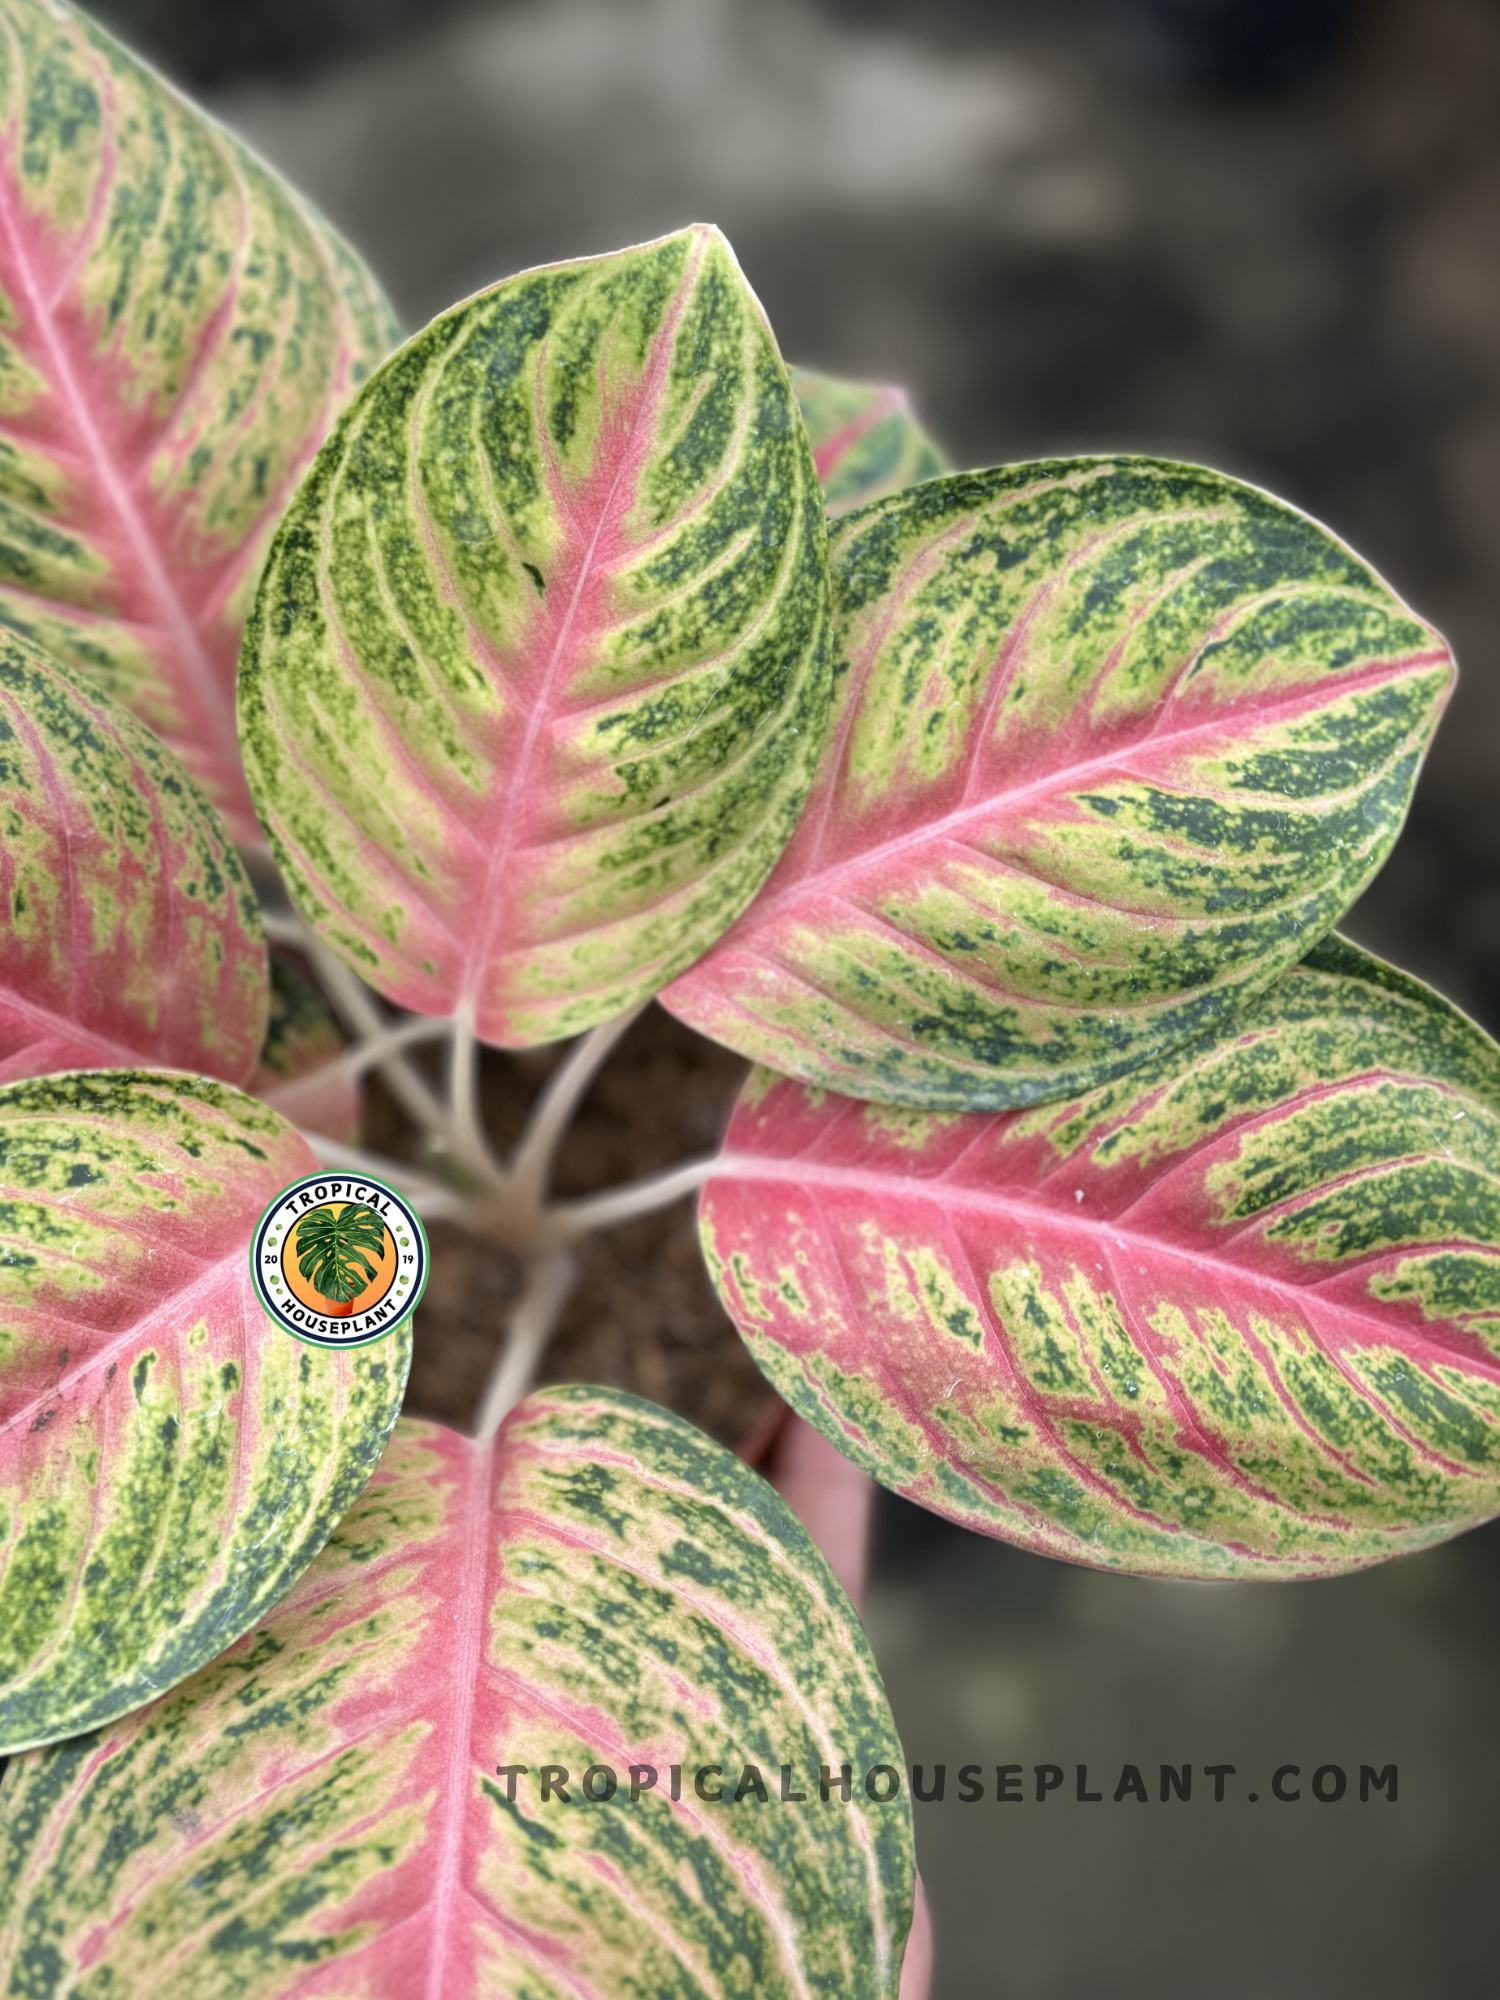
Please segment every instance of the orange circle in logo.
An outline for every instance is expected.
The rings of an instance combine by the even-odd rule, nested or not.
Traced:
[[[300,1269],[298,1238],[305,1223],[314,1217],[328,1216],[337,1217],[347,1207],[365,1204],[340,1202],[325,1203],[304,1212],[299,1218],[286,1243],[281,1266],[288,1289],[304,1307],[327,1318],[355,1316],[377,1306],[390,1290],[398,1270],[398,1250],[389,1226],[383,1224],[383,1248],[378,1261],[366,1251],[363,1258],[374,1265],[376,1275],[356,1296],[345,1302],[331,1300],[316,1290]]]

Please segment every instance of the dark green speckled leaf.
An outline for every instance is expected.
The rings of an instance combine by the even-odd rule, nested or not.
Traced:
[[[0,1090],[0,1752],[55,1739],[115,1719],[191,1674],[271,1609],[316,1554],[373,1469],[398,1409],[409,1357],[409,1329],[358,1353],[327,1352],[297,1342],[268,1322],[252,1290],[248,1246],[259,1213],[285,1184],[317,1167],[308,1147],[275,1111],[232,1088],[189,1076],[106,1070],[30,1080]]]
[[[880,1765],[898,1779],[903,1759],[872,1657],[850,1606],[793,1515],[762,1480],[678,1418],[617,1392],[569,1386],[531,1397],[487,1448],[436,1427],[402,1422],[371,1484],[279,1611],[180,1689],[110,1729],[17,1760],[0,1789],[0,1959],[31,2000],[160,1992],[207,2000],[646,2000],[894,2000],[913,1894],[911,1827],[905,1789],[877,1804],[862,1780]],[[560,1767],[567,1796],[541,1799],[542,1766]],[[630,1765],[655,1769],[659,1782],[630,1800]],[[842,1801],[836,1780],[851,1765],[852,1799]]]
[[[151,1065],[207,1073],[239,1086],[250,1073],[267,1023],[266,952],[254,892],[218,814],[175,757],[135,718],[14,632],[0,629],[0,1083],[67,1070]]]
[[[239,762],[233,677],[240,632],[274,524],[340,407],[400,335],[376,283],[349,249],[267,166],[64,0],[0,0],[0,617],[124,703],[178,754],[242,843],[260,838]]]
[[[278,532],[241,652],[240,727],[252,790],[295,898],[325,940],[386,996],[422,1014],[460,1014],[485,1041],[515,1047],[575,1034],[643,1000],[689,964],[749,902],[787,841],[807,791],[826,720],[828,586],[822,505],[810,452],[769,327],[719,232],[699,226],[637,249],[525,273],[447,311],[376,372],[317,459]]]
[[[1211,1027],[1300,958],[1351,906],[1392,846],[1455,669],[1445,642],[1329,531],[1272,497],[1212,471],[1136,457],[1053,461],[931,480],[837,522],[831,541],[838,693],[817,781],[793,840],[755,904],[662,1000],[679,1017],[758,1062],[858,1097],[936,1108],[1005,1109],[1085,1089]]]

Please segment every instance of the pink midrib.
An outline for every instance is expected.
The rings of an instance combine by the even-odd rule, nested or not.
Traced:
[[[144,590],[156,609],[156,623],[191,678],[195,705],[219,756],[232,772],[238,765],[237,734],[232,706],[169,574],[165,562],[104,437],[80,384],[79,369],[39,282],[35,261],[15,207],[15,181],[9,172],[0,174],[0,227],[6,232],[13,269],[18,273],[47,362],[46,375],[53,398],[60,403],[99,485],[116,517],[135,561]],[[211,319],[202,337],[211,338],[214,323]]]
[[[473,1775],[473,1739],[482,1660],[483,1632],[488,1601],[485,1585],[490,1549],[490,1488],[495,1462],[494,1449],[466,1441],[464,1485],[456,1527],[460,1548],[458,1634],[448,1674],[454,1709],[449,1719],[445,1785],[439,1805],[442,1823],[433,1894],[433,1943],[424,1990],[425,2000],[451,2000],[446,1973],[449,1953],[458,1926],[457,1909],[469,1893],[463,1879],[463,1842]]]
[[[608,572],[623,551],[619,537],[621,488],[629,495],[651,442],[647,423],[668,365],[675,336],[708,248],[708,238],[699,235],[683,271],[670,312],[658,332],[650,362],[640,384],[637,406],[620,438],[620,460],[604,494],[578,567],[568,605],[558,625],[536,693],[529,698],[524,731],[515,758],[507,760],[508,777],[495,839],[485,862],[477,903],[481,916],[474,943],[465,954],[458,1010],[473,1021],[482,985],[491,969],[496,934],[510,913],[502,897],[503,882],[517,852],[526,848],[525,827],[529,805],[538,788],[535,773],[540,738],[555,717],[555,692],[588,641],[587,633],[575,640],[574,631],[581,599],[599,569]],[[572,514],[540,409],[537,426],[549,496],[560,519]],[[540,386],[544,353],[537,358],[534,378]]]
[[[35,1024],[35,1032],[12,1055],[19,1056],[39,1042],[55,1040],[63,1043],[69,1059],[59,1067],[70,1070],[93,1069],[128,1069],[158,1065],[175,1067],[156,1051],[131,1046],[80,1024],[66,1015],[34,1005],[20,994],[4,990],[4,975],[0,972],[0,1023],[20,1018]],[[10,1059],[0,1047],[0,1075],[8,1083],[37,1074],[28,1068],[4,1075],[5,1066]]]
[[[963,803],[947,813],[828,859],[816,852],[777,889],[774,881],[704,959],[678,983],[689,992],[700,977],[710,976],[716,958],[737,948],[746,949],[784,914],[797,915],[797,907],[813,890],[828,891],[846,883],[852,891],[869,870],[911,849],[934,844],[951,832],[976,825],[987,828],[1012,817],[1029,801],[1110,776],[1143,782],[1155,780],[1130,768],[1131,760],[1148,750],[1155,756],[1178,750],[1198,740],[1222,738],[1233,724],[1233,713],[1223,709],[1208,719],[1168,732],[1149,730],[1094,757],[1043,773],[1002,793]],[[1445,649],[1436,649],[1346,675],[1339,683],[1340,693],[1377,685],[1448,659]],[[1304,689],[1280,702],[1259,704],[1254,711],[1255,722],[1293,716],[1317,705],[1311,690]],[[829,819],[837,814],[839,780],[830,785]]]
[[[872,1215],[902,1200],[938,1209],[941,1214],[961,1210],[991,1218],[1013,1217],[1054,1229],[1072,1223],[1086,1241],[1100,1240],[1126,1254],[1190,1264],[1197,1271],[1217,1261],[1200,1245],[1183,1244],[1079,1212],[1071,1216],[1063,1204],[1053,1206],[1008,1188],[998,1196],[943,1180],[908,1180],[893,1186],[893,1176],[879,1176],[865,1169],[825,1162],[774,1159],[726,1149],[704,1191],[705,1204],[721,1181],[730,1189],[746,1181],[821,1188],[867,1197]],[[1308,1298],[1318,1296],[1314,1289],[1242,1260],[1225,1260],[1225,1268],[1296,1303],[1299,1317],[1306,1317]],[[1451,1342],[1426,1343],[1448,1359],[1459,1359],[1500,1383],[1500,1361]],[[1397,1335],[1393,1326],[1372,1320],[1348,1301],[1339,1301],[1339,1313],[1367,1329],[1372,1345],[1391,1344]]]

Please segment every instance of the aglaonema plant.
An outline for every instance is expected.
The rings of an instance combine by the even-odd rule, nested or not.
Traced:
[[[1325,1577],[1430,1543],[1499,1511],[1500,1049],[1439,997],[1331,934],[1391,850],[1454,671],[1445,643],[1335,536],[1280,500],[1210,470],[1120,454],[951,473],[899,394],[788,369],[726,242],[710,227],[504,280],[402,344],[359,262],[265,169],[68,7],[0,0],[6,509],[0,672],[0,1204],[0,1750],[0,1961],[17,1993],[897,1994],[913,1899],[901,1751],[858,1620],[820,1553],[773,1488],[679,1418],[612,1389],[528,1389],[569,1286],[576,1238],[699,1189],[708,1269],[754,1358],[799,1417],[880,1482],[972,1527],[1066,1559],[1151,1575]],[[524,1285],[469,1436],[397,1417],[412,1331],[342,1354],[299,1346],[262,1315],[248,1269],[252,1226],[277,1190],[319,1167],[373,1174],[521,1261]],[[580,1201],[548,1192],[558,1138],[628,1024],[651,999],[756,1063],[719,1154]],[[571,1039],[511,1157],[499,1158],[478,1110],[478,1051]],[[309,1282],[344,1309],[380,1246],[351,1210],[303,1250]],[[417,1158],[376,1159],[357,1144],[357,1079],[378,1067],[417,1133]],[[237,742],[225,727],[226,663],[241,621]]]

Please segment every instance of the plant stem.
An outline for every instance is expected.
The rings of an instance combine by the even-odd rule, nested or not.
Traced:
[[[587,1088],[614,1047],[644,1010],[644,1003],[580,1037],[548,1082],[532,1112],[530,1121],[511,1162],[510,1178],[520,1198],[539,1208],[544,1198],[555,1150]]]
[[[267,940],[273,944],[281,944],[299,949],[307,949],[310,934],[297,916],[278,911],[271,911],[262,906],[260,912],[262,927]]]
[[[567,1239],[617,1224],[669,1205],[701,1186],[715,1166],[717,1154],[684,1163],[656,1175],[644,1177],[591,1197],[549,1207],[545,1212],[548,1221]]]
[[[644,1008],[638,1007],[578,1038],[542,1091],[508,1171],[497,1161],[483,1128],[479,1099],[478,1047],[471,1016],[388,1018],[358,977],[293,915],[266,917],[267,935],[305,950],[328,1000],[359,1040],[315,1075],[355,1077],[377,1066],[409,1115],[445,1146],[454,1163],[482,1183],[483,1193],[471,1194],[445,1187],[406,1164],[307,1131],[304,1136],[322,1164],[388,1180],[426,1220],[448,1220],[509,1247],[522,1260],[523,1288],[479,1407],[476,1437],[486,1443],[526,1392],[577,1272],[568,1244],[582,1235],[670,1205],[702,1184],[715,1162],[709,1156],[580,1200],[548,1206],[545,1196],[557,1147],[597,1072]],[[446,1105],[404,1058],[408,1046],[446,1036],[451,1038]]]
[[[572,1288],[576,1274],[575,1260],[567,1250],[555,1249],[529,1263],[523,1289],[510,1320],[505,1343],[493,1369],[480,1404],[475,1436],[482,1445],[492,1440],[504,1419],[527,1391],[553,1326]]]
[[[510,1192],[513,1179],[496,1161],[483,1128],[479,1099],[478,1049],[471,1013],[465,1008],[453,1018],[450,1052],[449,1096],[450,1138],[454,1159],[495,1192]]]
[[[304,929],[303,943],[328,1001],[360,1038],[374,1041],[389,1033],[389,1024],[363,982],[320,940]],[[429,1087],[398,1051],[380,1059],[381,1074],[408,1113],[429,1132],[450,1140],[450,1123],[444,1108]],[[451,1022],[443,1021],[442,1032],[451,1031]]]
[[[322,1164],[349,1172],[366,1174],[387,1182],[410,1199],[419,1214],[430,1219],[458,1218],[472,1206],[471,1198],[442,1186],[403,1162],[335,1141],[321,1134],[304,1130],[302,1136]]]
[[[405,1047],[446,1036],[452,1024],[440,1017],[410,1016],[384,1029],[379,1035],[358,1041],[325,1064],[291,1080],[300,1089],[310,1089],[320,1084],[340,1080],[355,1081],[368,1069],[384,1063],[391,1054]]]

